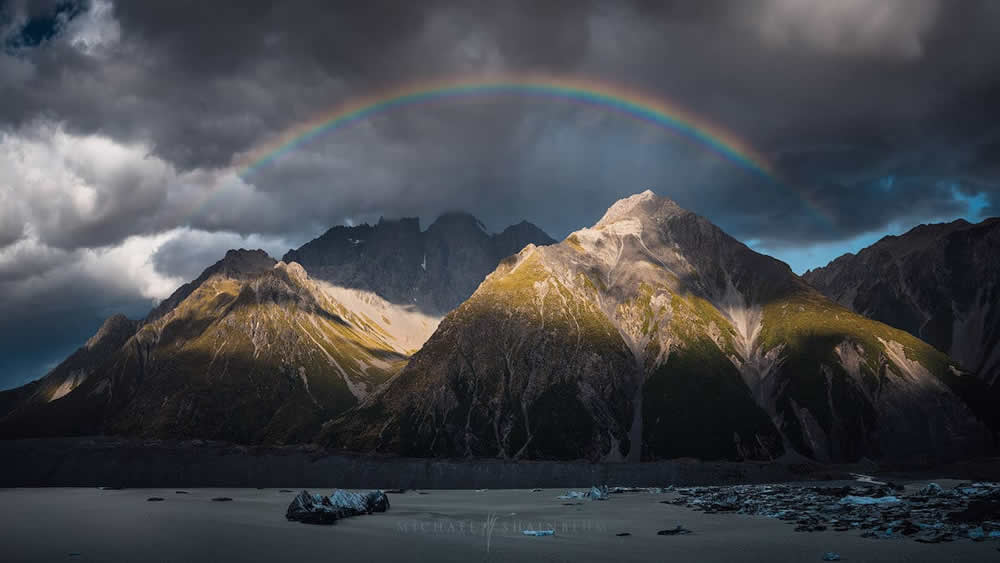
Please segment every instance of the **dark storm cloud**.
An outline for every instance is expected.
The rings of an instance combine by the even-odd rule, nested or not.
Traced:
[[[964,214],[970,200],[983,201],[983,214],[1000,214],[1000,3],[987,1],[903,0],[556,1],[472,2],[455,0],[342,2],[257,0],[148,2],[0,0],[0,285],[0,317],[25,320],[34,303],[39,342],[48,325],[87,326],[114,306],[140,309],[177,280],[193,277],[228,246],[263,246],[275,254],[336,224],[418,214],[425,225],[446,209],[468,209],[496,231],[525,217],[557,237],[595,222],[614,199],[650,188],[715,221],[735,236],[775,249],[834,243],[896,225]],[[249,150],[343,102],[409,82],[449,76],[504,72],[536,72],[595,78],[643,90],[720,124],[770,159],[780,181],[765,181],[706,150],[653,127],[604,111],[559,101],[505,97],[462,98],[394,110],[307,143],[240,178],[226,168]],[[0,355],[38,366],[80,344],[69,332],[39,353],[14,354],[6,343]],[[120,258],[121,248],[154,254],[148,262]],[[0,340],[17,331],[18,323],[0,321]]]
[[[981,118],[986,89],[998,66],[997,9],[989,3],[967,2],[959,10],[936,0],[849,2],[835,8],[803,0],[761,0],[754,2],[589,2],[429,3],[227,2],[124,2],[113,6],[121,37],[97,55],[82,53],[69,41],[49,40],[42,48],[22,49],[19,56],[33,64],[33,77],[14,87],[4,114],[10,124],[48,116],[81,133],[103,132],[116,139],[147,143],[154,154],[182,170],[227,166],[236,155],[341,101],[416,79],[479,70],[543,70],[564,74],[582,73],[645,87],[728,127],[773,158],[799,192],[842,185],[841,174],[853,175],[850,185],[870,183],[894,162],[897,176],[938,176],[926,186],[915,183],[888,204],[937,199],[934,183],[967,174],[957,166],[975,163],[972,153],[994,126]],[[377,170],[396,170],[407,186],[369,191],[382,197],[357,197],[348,183],[332,189],[334,171],[315,161],[258,176],[254,190],[279,195],[263,227],[274,234],[301,224],[301,213],[282,212],[322,191],[346,194],[307,218],[318,226],[328,216],[350,216],[381,211],[391,215],[415,213],[399,205],[444,200],[436,195],[470,191],[503,192],[512,177],[520,177],[521,154],[533,158],[535,139],[517,137],[518,130],[539,111],[535,104],[499,103],[475,111],[405,112],[375,124],[377,137],[357,142],[395,145],[395,153],[353,157],[345,177],[378,178]],[[826,202],[833,222],[795,232],[795,240],[830,240],[884,224],[885,215],[860,223],[849,200]],[[849,144],[858,160],[841,159],[835,167],[821,150],[816,169],[802,166],[802,146],[830,142]],[[729,195],[689,202],[709,217],[728,212],[706,205],[716,200],[739,204],[747,182],[735,174],[732,184],[710,186]],[[963,157],[930,171],[920,155],[942,148]],[[262,223],[256,216],[250,225],[207,219],[193,226],[251,232]],[[552,165],[570,167],[605,149],[595,144]],[[691,182],[718,182],[717,163],[708,163]],[[782,237],[768,220],[759,222],[761,232],[739,231],[740,236]],[[580,115],[549,106],[546,111],[573,127]],[[632,187],[575,185],[586,192],[613,194]],[[983,192],[996,190],[992,172],[976,184]],[[170,228],[163,221],[146,220],[136,230]],[[674,173],[676,164],[672,168],[634,180],[653,180]],[[437,164],[441,150],[453,153],[452,163]],[[800,151],[796,160],[781,156],[789,147]],[[618,174],[623,185],[633,179],[627,169]],[[608,203],[608,197],[593,202],[595,211]],[[322,142],[302,152],[326,147]]]

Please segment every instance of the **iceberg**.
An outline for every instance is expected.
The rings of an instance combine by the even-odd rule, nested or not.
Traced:
[[[609,488],[605,485],[600,487],[594,486],[588,492],[572,491],[568,491],[567,493],[556,498],[560,500],[575,500],[579,499],[600,500],[608,500]]]
[[[338,489],[333,491],[329,497],[311,493],[305,490],[301,491],[290,504],[286,511],[286,520],[304,523],[329,525],[342,518],[376,512],[385,512],[389,507],[388,497],[380,490],[358,493]]]

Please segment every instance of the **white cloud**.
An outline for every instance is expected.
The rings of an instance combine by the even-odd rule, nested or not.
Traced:
[[[764,0],[760,2],[739,2],[735,15],[741,22],[748,22],[769,42],[784,45],[804,45],[830,52],[852,55],[864,54],[900,58],[917,58],[923,54],[923,38],[935,21],[940,4],[939,0]]]
[[[64,31],[66,39],[72,46],[89,55],[100,55],[119,42],[121,35],[120,26],[113,13],[113,6],[109,0],[93,0],[87,12],[75,18],[68,23]]]
[[[172,166],[149,154],[149,148],[141,144],[122,144],[100,135],[74,135],[52,123],[37,123],[17,132],[0,132],[0,198],[18,209],[21,224],[42,243],[69,249],[112,244],[135,232],[137,226],[149,221],[159,210],[170,184],[177,179]]]
[[[0,315],[28,307],[40,299],[55,305],[62,301],[73,303],[73,296],[85,298],[88,303],[112,303],[147,298],[151,304],[166,297],[185,280],[163,274],[156,269],[151,257],[165,242],[176,236],[176,231],[150,236],[133,236],[114,246],[91,249],[64,250],[47,246],[31,236],[0,250],[0,293],[4,294],[0,302]]]

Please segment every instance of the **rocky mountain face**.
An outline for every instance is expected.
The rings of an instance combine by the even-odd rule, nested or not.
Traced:
[[[1000,376],[1000,217],[973,224],[960,220],[945,224],[921,225],[900,236],[889,236],[855,254],[841,256],[826,266],[805,273],[803,278],[831,299],[861,314],[902,329],[926,341],[958,361],[964,368],[977,374],[989,383],[995,383]]]
[[[423,232],[418,219],[380,220],[377,225],[343,226],[334,227],[321,236],[284,256],[283,261],[300,263],[313,277],[337,286],[369,291],[393,303],[409,305],[424,313],[440,316],[456,307],[473,293],[485,276],[491,272],[503,258],[515,253],[528,244],[544,245],[555,242],[540,229],[526,222],[511,226],[498,234],[489,234],[481,223],[470,214],[450,213],[440,217]]]
[[[982,384],[943,354],[909,334],[854,313],[819,294],[781,262],[754,252],[702,218],[648,191],[617,202],[594,227],[575,232],[559,244],[543,247],[531,245],[503,261],[467,301],[446,316],[426,344],[391,381],[352,410],[326,424],[319,441],[336,447],[422,456],[476,456],[524,459],[650,460],[691,456],[706,459],[771,459],[794,452],[819,460],[943,458],[981,451],[987,440],[980,404],[973,404]]]
[[[340,301],[325,283],[312,280],[299,264],[276,262],[262,251],[231,251],[196,280],[184,286],[153,311],[142,325],[116,317],[110,320],[92,341],[49,375],[30,387],[39,400],[20,401],[0,419],[0,436],[106,434],[226,440],[243,443],[308,442],[319,430],[319,424],[355,405],[402,367],[418,334],[430,335],[437,320],[395,309],[392,305],[367,294],[345,292]],[[344,304],[364,303],[364,309]]]

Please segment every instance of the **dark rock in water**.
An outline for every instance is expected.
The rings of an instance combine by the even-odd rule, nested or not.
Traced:
[[[396,489],[386,489],[384,492],[388,494],[405,494],[408,490],[404,488],[398,488]]]
[[[97,488],[103,491],[122,490],[122,487],[112,486],[101,486]]]
[[[615,534],[618,537],[624,537],[631,536],[631,533],[627,532],[623,532]]]
[[[147,500],[147,502],[159,502],[164,501],[164,498],[160,497],[149,497]]]
[[[328,497],[312,494],[303,489],[292,501],[286,511],[286,519],[290,521],[297,521],[302,523],[324,525],[331,525],[338,519],[353,515],[349,509],[334,506]]]
[[[217,502],[228,502],[233,500],[232,498],[228,497],[215,497],[210,500]]]
[[[678,525],[672,529],[661,530],[657,532],[657,535],[670,536],[691,534],[692,532],[684,528],[680,525]]]
[[[841,559],[840,555],[834,552],[826,552],[822,557],[822,561],[840,561]]]
[[[287,489],[282,489],[278,492],[283,493],[289,493],[294,492],[294,491]]]
[[[384,492],[378,490],[361,493],[357,493],[341,490],[335,490],[329,497],[313,494],[303,490],[290,504],[286,512],[286,519],[311,524],[333,524],[337,519],[377,512],[385,512],[389,507],[389,501]]]
[[[189,492],[187,491],[178,490],[180,491],[175,491],[175,494],[182,495],[184,495],[189,494]]]

